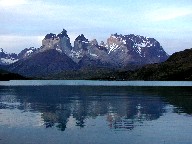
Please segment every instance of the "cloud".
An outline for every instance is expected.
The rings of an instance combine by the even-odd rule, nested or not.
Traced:
[[[3,9],[0,13],[1,24],[4,28],[3,31],[8,32],[12,34],[17,33],[26,33],[30,34],[42,31],[42,29],[47,29],[47,31],[52,32],[62,28],[71,29],[81,30],[87,30],[94,31],[93,29],[105,28],[106,29],[111,29],[114,27],[120,27],[116,23],[121,21],[121,19],[125,19],[126,15],[119,8],[115,10],[111,7],[105,5],[91,4],[93,5],[87,4],[82,5],[76,4],[72,5],[63,3],[64,4],[53,3],[36,0],[32,1],[28,0],[21,0],[20,2],[12,4],[11,8],[5,5],[0,5]],[[2,34],[2,30],[1,33]]]
[[[28,3],[27,2],[27,0],[0,0],[0,3],[1,7],[7,7],[20,5]]]
[[[146,17],[148,20],[155,21],[163,21],[170,20],[185,16],[192,14],[192,9],[186,8],[181,8],[177,7],[173,8],[167,7],[168,8],[163,8],[155,10],[153,10],[147,13]]]
[[[69,21],[74,22],[74,21],[86,24],[87,23],[91,24],[95,24],[95,22],[98,22],[98,19],[102,19],[102,17],[106,17],[104,15],[105,13],[108,17],[112,11],[110,12],[111,8],[108,8],[103,6],[84,4],[86,5],[77,5],[79,4],[73,5],[68,5],[64,3],[62,4],[56,4],[48,2],[38,0],[34,1],[26,0],[15,0],[17,1],[11,0],[1,0],[0,3],[0,8],[3,8],[4,11],[0,11],[1,15],[8,15],[11,17],[15,16],[16,17],[20,17],[21,19],[26,18],[26,20],[44,21],[45,23],[50,22]],[[8,17],[3,17],[4,19]],[[15,21],[19,21],[18,19]],[[9,7],[12,6],[11,8]],[[103,21],[104,23],[104,18]]]
[[[42,38],[43,40],[44,36],[28,36],[12,35],[1,35],[0,38],[0,45],[1,43],[0,47],[4,49],[4,51],[14,53],[19,53],[22,49],[33,46],[34,47],[39,47],[41,46]],[[11,45],[10,43],[11,41]]]

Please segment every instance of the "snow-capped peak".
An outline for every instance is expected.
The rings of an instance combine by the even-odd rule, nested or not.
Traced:
[[[26,58],[30,56],[39,49],[32,47],[29,48],[26,48],[19,53],[18,55],[19,59]]]
[[[110,38],[107,41],[107,45],[105,46],[108,50],[108,54],[112,53],[110,52],[115,52],[116,50],[121,49],[128,46],[130,47],[131,45],[132,47],[133,48],[135,52],[137,52],[140,56],[141,58],[144,54],[143,53],[143,48],[155,47],[158,43],[154,38],[151,38],[138,35],[133,34],[127,35],[121,35],[120,33],[120,35],[116,33],[117,34],[112,34]]]
[[[18,61],[18,55],[14,53],[10,53],[10,54],[6,52],[1,48],[0,49],[0,64],[5,65],[11,64],[17,61]]]

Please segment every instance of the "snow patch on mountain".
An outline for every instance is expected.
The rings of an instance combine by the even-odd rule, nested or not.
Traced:
[[[89,53],[90,55],[94,57],[98,57],[99,56],[93,53]]]
[[[136,44],[138,43],[134,44],[138,47],[146,47],[148,45],[146,43],[142,43]]]
[[[108,54],[109,54],[113,51],[114,51],[120,47],[120,46],[114,43],[111,45],[109,45],[109,50]],[[108,46],[108,45],[107,44],[107,46]]]
[[[26,58],[30,56],[38,50],[37,48],[31,47],[30,48],[26,48],[23,50],[18,54],[13,53],[9,53],[5,52],[1,47],[0,52],[0,64],[4,65],[8,65],[16,62],[21,59]]]
[[[18,55],[14,53],[10,53],[10,54],[6,52],[1,48],[0,49],[0,64],[5,65],[11,64],[17,61],[18,61]]]
[[[58,48],[56,48],[57,51],[61,53],[62,53],[62,50]]]
[[[6,65],[14,63],[18,61],[20,59],[8,58],[1,58],[1,63]]]
[[[74,57],[78,58],[82,57],[82,52],[81,51],[77,51],[71,50],[71,54],[68,56],[71,56],[73,59]]]
[[[25,53],[30,54],[33,52],[33,51],[34,50],[30,50]]]

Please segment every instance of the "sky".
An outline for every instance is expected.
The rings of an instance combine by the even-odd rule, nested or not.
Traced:
[[[79,0],[81,1],[74,0],[0,0],[0,48],[3,48],[7,52],[19,53],[22,49],[32,47],[40,47],[43,38],[49,33],[53,33],[57,34],[61,32],[64,27],[67,31],[73,45],[74,40],[78,35],[83,34],[90,40],[95,39],[99,42],[102,41],[106,42],[110,35],[116,33],[125,35],[130,34],[143,35],[141,36],[152,37],[159,41],[165,51],[169,54],[189,48],[192,48],[192,0],[160,0],[158,1],[150,0]]]

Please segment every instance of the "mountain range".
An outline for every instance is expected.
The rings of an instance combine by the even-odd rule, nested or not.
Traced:
[[[74,72],[88,70],[88,71],[93,70],[103,69],[112,70],[112,71],[121,69],[128,70],[134,70],[148,64],[164,62],[169,56],[164,50],[160,44],[156,39],[132,34],[126,35],[116,34],[112,34],[104,43],[103,41],[99,44],[96,39],[89,40],[82,34],[77,37],[74,42],[74,46],[71,45],[69,36],[64,28],[61,33],[57,34],[58,35],[51,33],[46,35],[42,41],[42,46],[39,48],[35,48],[33,47],[24,49],[18,54],[9,54],[5,52],[1,48],[0,55],[0,63],[4,69],[28,77],[37,77],[35,78],[45,77],[63,72]]]

